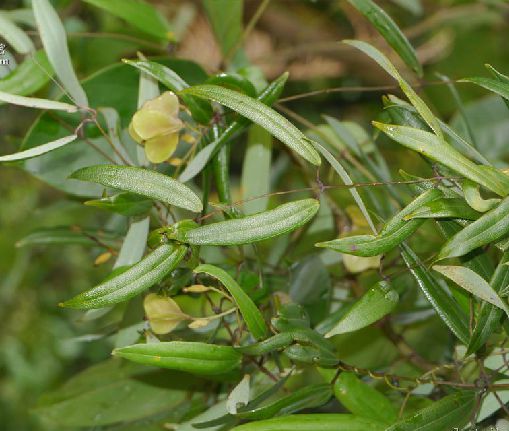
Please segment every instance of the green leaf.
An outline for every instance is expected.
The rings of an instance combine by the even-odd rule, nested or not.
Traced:
[[[141,364],[177,370],[199,375],[212,375],[225,374],[239,367],[242,355],[232,347],[196,342],[186,342],[174,341],[172,342],[167,342],[144,344],[137,344],[116,349],[113,351],[113,355]]]
[[[462,188],[464,195],[466,201],[470,207],[479,212],[486,212],[492,209],[500,203],[500,199],[495,198],[487,199],[483,199],[480,193],[479,185],[475,183],[470,180],[465,180],[462,185]]]
[[[248,345],[244,346],[236,347],[236,349],[245,355],[256,356],[260,356],[274,351],[280,349],[287,347],[294,339],[294,335],[290,332],[282,332],[266,339],[262,341]]]
[[[73,68],[67,44],[67,39],[64,27],[57,13],[51,4],[49,0],[39,0],[32,3],[32,6],[40,36],[47,56],[55,72],[65,89],[70,95],[74,102],[81,107],[88,107],[88,102],[87,97],[77,78],[76,74]]]
[[[430,272],[420,261],[411,248],[402,243],[402,256],[408,268],[414,277],[422,291],[439,316],[462,343],[467,344],[470,338],[468,326],[468,316],[464,313],[459,305],[451,296],[446,293]]]
[[[371,0],[349,0],[350,3],[369,20],[387,42],[396,52],[404,62],[420,76],[423,74],[422,67],[419,62],[413,48],[406,37],[388,14],[381,8]]]
[[[382,131],[392,139],[404,146],[442,164],[452,170],[502,196],[506,196],[509,192],[509,177],[501,172],[488,166],[480,166],[472,162],[453,148],[444,144],[439,138],[431,133],[410,127],[393,125],[373,122],[373,125]]]
[[[346,372],[342,372],[336,380],[333,387],[334,393],[339,402],[355,415],[375,420],[381,422],[389,424],[393,423],[397,419],[398,414],[394,406],[388,398],[371,386],[360,380],[354,373]]]
[[[448,258],[462,256],[475,249],[494,242],[504,237],[509,231],[509,198],[505,198],[497,207],[486,213],[477,220],[467,226],[447,241],[440,251],[435,261],[437,261]]]
[[[471,77],[469,78],[465,78],[460,80],[460,82],[470,82],[482,87],[497,94],[507,100],[509,100],[509,83],[505,82],[495,79],[480,77]]]
[[[237,219],[224,221],[203,226],[187,232],[183,240],[193,245],[233,245],[246,244],[260,241],[284,234],[292,231],[304,225],[315,215],[319,208],[319,202],[314,199],[304,199],[284,204],[283,204],[271,210]]]
[[[227,399],[226,408],[227,412],[232,415],[237,413],[237,409],[247,405],[249,403],[250,395],[250,375],[246,374],[242,379],[229,394]]]
[[[330,331],[324,336],[328,338],[338,334],[352,332],[365,327],[379,320],[393,310],[396,306],[400,297],[397,292],[391,288],[387,282],[382,281],[378,283],[362,296],[346,313]]]
[[[134,265],[126,271],[61,304],[64,307],[83,309],[99,308],[104,307],[125,301],[142,292],[161,281],[166,275],[173,271],[186,254],[187,248],[181,245],[175,247],[169,244],[163,244],[150,254],[138,263]]]
[[[469,220],[477,220],[482,214],[476,211],[466,203],[464,199],[458,198],[440,198],[425,204],[404,218],[407,220],[421,218],[429,219],[428,218],[438,219],[443,218],[451,218]]]
[[[508,76],[503,74],[498,71],[492,66],[488,64],[485,64],[485,66],[492,74],[496,79],[507,86],[506,88],[509,88],[509,78]],[[505,98],[503,99],[505,104],[509,109],[509,100]]]
[[[121,247],[120,251],[114,265],[114,268],[122,267],[127,265],[131,265],[141,260],[145,251],[150,223],[150,217],[148,216],[140,220],[133,220],[130,225]]]
[[[59,139],[55,141],[35,147],[31,148],[27,150],[4,156],[0,156],[0,163],[5,162],[11,162],[30,159],[52,151],[62,147],[76,140],[78,135],[72,135],[67,137]]]
[[[266,337],[268,330],[262,315],[254,303],[251,299],[231,276],[224,270],[215,266],[207,264],[203,264],[194,269],[194,273],[205,273],[219,280],[225,287],[232,296],[240,311],[244,319],[249,330],[256,339],[260,339]]]
[[[71,174],[70,178],[84,181],[88,181],[129,192],[135,193],[159,201],[195,212],[200,212],[202,209],[202,204],[199,198],[193,191],[183,184],[166,175],[151,170],[135,167],[108,165],[97,165],[83,168]]]
[[[50,79],[54,74],[49,63],[46,55],[43,50],[39,50],[30,57],[26,58],[17,68],[8,75],[0,80],[0,91],[6,93],[24,96],[32,94],[42,88]]]
[[[161,13],[152,5],[142,0],[84,0],[85,2],[105,10],[110,13],[123,19],[141,31],[154,37],[162,41],[166,41],[174,39],[169,29],[169,24]]]
[[[431,189],[424,192],[388,221],[378,236],[368,235],[357,235],[319,243],[316,244],[317,247],[326,247],[338,252],[366,257],[375,256],[386,252],[394,248],[415,232],[424,222],[424,220],[414,219],[406,222],[406,217],[422,206],[439,198],[443,194],[437,189]]]
[[[258,100],[254,99],[232,90],[212,85],[200,85],[198,86],[190,87],[180,92],[181,95],[190,95],[219,103],[226,106],[264,128],[294,151],[313,164],[319,166],[321,162],[319,154],[314,149],[302,132],[298,129],[284,117]]]
[[[214,30],[214,33],[218,41],[224,56],[231,54],[230,52],[242,37],[243,1],[219,0],[203,0],[203,5]]]
[[[39,109],[59,110],[64,111],[71,113],[74,113],[78,111],[78,107],[67,103],[54,101],[45,99],[35,98],[16,95],[7,93],[0,91],[0,101],[16,105],[24,106]]]
[[[107,245],[113,245],[117,236],[99,231],[83,230],[74,226],[69,227],[61,227],[45,228],[39,229],[20,239],[16,244],[17,247],[44,245],[56,245],[75,244],[87,246],[96,246],[99,244],[92,238],[96,238]]]
[[[126,192],[127,193],[122,193],[96,200],[87,201],[83,204],[90,206],[121,214],[125,216],[134,216],[146,214],[151,209],[153,204],[152,200],[143,197],[138,195]]]
[[[27,35],[24,31],[15,24],[6,16],[0,13],[0,35],[17,53],[25,55],[35,51],[34,45],[31,39]]]
[[[504,310],[509,316],[509,305],[502,300],[488,282],[483,279],[480,275],[468,268],[461,266],[444,266],[434,265],[433,269],[451,280],[459,286],[481,299],[481,300],[486,301]]]
[[[394,66],[384,54],[370,44],[360,41],[352,40],[344,41],[344,42],[362,51],[376,62],[390,75],[397,81],[403,92],[424,120],[431,128],[440,140],[444,142],[444,137],[438,120],[429,108],[413,89],[402,77]]]
[[[333,414],[315,413],[313,414],[300,414],[292,415],[244,424],[233,428],[232,431],[333,431],[382,431],[386,428],[384,424],[369,419],[347,414]]]
[[[445,397],[425,408],[419,411],[410,417],[402,420],[387,428],[386,431],[440,431],[457,428],[460,429],[470,421],[470,417],[475,405],[475,392],[471,391],[461,391]]]

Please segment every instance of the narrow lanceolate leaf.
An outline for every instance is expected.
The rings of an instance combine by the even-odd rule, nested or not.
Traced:
[[[339,402],[349,410],[353,414],[389,424],[393,423],[398,418],[398,413],[390,400],[376,389],[360,380],[354,373],[346,372],[342,372],[336,380],[333,387],[334,393]]]
[[[406,37],[388,14],[371,0],[349,0],[350,3],[370,21],[388,43],[396,52],[404,62],[420,76],[422,76],[422,67],[417,58],[416,53]]]
[[[417,257],[411,248],[402,243],[402,256],[407,266],[417,282],[424,294],[439,316],[463,344],[468,344],[469,339],[468,316],[462,310],[458,303],[449,295],[444,290],[433,276]]]
[[[298,129],[284,117],[261,102],[236,91],[213,85],[199,85],[184,90],[179,93],[182,95],[191,95],[216,102],[226,106],[264,128],[298,154],[313,164],[319,166],[321,162],[319,155],[300,130]]]
[[[70,178],[97,183],[102,185],[137,194],[195,212],[199,212],[203,209],[201,201],[193,191],[181,183],[167,176],[155,171],[135,167],[108,165],[97,165],[83,168],[71,174]]]
[[[505,311],[509,316],[509,305],[500,298],[495,290],[491,287],[489,283],[483,279],[480,275],[468,268],[461,266],[442,266],[436,265],[432,268],[451,280],[459,286],[481,299],[490,303]]]
[[[45,50],[49,60],[56,74],[62,83],[65,89],[70,95],[76,104],[81,107],[88,107],[88,100],[86,95],[78,80],[73,68],[68,48],[66,35],[64,27],[57,13],[51,4],[49,0],[39,0],[31,2],[40,36]]]
[[[334,431],[383,431],[386,426],[382,423],[365,418],[348,414],[332,414],[317,413],[313,414],[299,414],[291,415],[260,421],[252,422],[235,427],[231,431]]]
[[[486,213],[477,220],[467,226],[447,241],[438,254],[436,261],[448,258],[462,256],[475,249],[497,241],[506,235],[509,231],[509,197],[504,199],[497,207]]]
[[[438,189],[431,189],[424,192],[386,223],[386,224],[378,236],[368,235],[357,235],[315,244],[318,247],[325,247],[343,253],[366,257],[375,256],[386,252],[394,248],[415,232],[424,222],[424,220],[416,219],[406,221],[407,217],[423,205],[430,203],[443,195]]]
[[[348,40],[344,42],[362,51],[376,62],[390,75],[397,81],[400,87],[411,103],[424,120],[434,132],[444,143],[446,145],[440,124],[438,120],[434,115],[430,109],[407,82],[402,77],[394,66],[384,54],[370,44],[361,41],[353,40]]]
[[[453,429],[462,429],[470,420],[472,412],[475,406],[475,392],[471,391],[461,391],[445,397],[407,418],[400,421],[385,430],[388,431],[435,431]]]
[[[509,76],[505,75],[498,71],[492,66],[488,64],[485,64],[485,66],[499,82],[506,85],[506,88],[509,88]],[[507,107],[509,108],[509,99],[505,98],[503,99]]]
[[[12,154],[3,156],[0,156],[0,162],[11,162],[25,160],[42,155],[54,150],[62,147],[76,140],[78,135],[71,135],[46,144],[31,148],[27,150]]]
[[[471,77],[469,78],[461,79],[460,82],[470,82],[478,85],[497,94],[507,100],[509,100],[509,83],[503,82],[499,80],[495,79],[480,77]]]
[[[0,90],[0,101],[12,104],[17,105],[40,109],[59,110],[65,111],[73,113],[78,111],[78,107],[67,103],[43,99],[22,96],[6,93]]]
[[[477,220],[481,215],[481,213],[475,210],[464,201],[466,200],[459,198],[440,198],[422,206],[404,218],[408,220],[419,218],[432,218],[436,219],[443,218],[449,218],[469,220]]]
[[[339,321],[325,336],[326,338],[339,334],[356,331],[377,321],[392,311],[396,306],[398,302],[399,296],[397,292],[391,288],[387,282],[379,282],[359,299],[346,313]]]
[[[481,166],[472,162],[452,147],[446,145],[438,138],[433,134],[425,131],[410,127],[393,125],[373,122],[373,125],[382,131],[392,139],[400,144],[429,158],[443,165],[480,185],[482,185],[501,196],[506,196],[509,192],[509,177],[501,172],[488,166]]]
[[[34,44],[24,31],[15,24],[6,16],[0,14],[0,35],[17,53],[26,55],[35,50]]]
[[[177,370],[199,375],[212,375],[225,374],[239,367],[242,355],[232,347],[209,344],[198,342],[186,342],[174,341],[172,342],[166,342],[146,344],[137,344],[113,350],[113,355],[121,357],[134,362],[146,365]]]
[[[176,268],[180,261],[184,258],[187,248],[181,245],[175,247],[169,244],[163,244],[153,252],[124,272],[61,304],[61,306],[66,307],[82,309],[88,309],[104,307],[125,301],[142,292],[161,281],[164,277]]]
[[[235,245],[246,244],[260,241],[284,234],[292,231],[304,225],[315,215],[319,208],[319,202],[314,199],[305,199],[280,205],[275,209],[242,218],[230,220],[214,223],[197,228],[187,232],[183,240],[193,245]]]
[[[233,278],[224,270],[215,266],[207,264],[203,264],[194,269],[194,273],[205,273],[215,278],[221,282],[232,296],[240,311],[249,330],[256,339],[260,339],[266,337],[268,330],[262,315],[254,303]]]
[[[160,14],[156,8],[143,0],[83,0],[86,2],[100,8],[105,10],[110,13],[123,19],[132,25],[145,33],[155,37],[163,41],[167,41],[171,39],[168,24],[164,17]]]

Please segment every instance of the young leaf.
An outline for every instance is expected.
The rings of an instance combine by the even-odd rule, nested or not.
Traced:
[[[461,391],[447,396],[425,408],[416,412],[415,414],[392,425],[385,431],[434,431],[452,429],[456,428],[461,429],[470,421],[470,417],[475,405],[475,392],[471,391]]]
[[[509,197],[504,199],[498,206],[483,215],[478,219],[464,228],[445,243],[435,260],[436,261],[448,258],[462,256],[475,249],[496,241],[504,237],[509,231]]]
[[[200,212],[202,209],[202,204],[199,198],[193,191],[183,184],[170,177],[154,171],[146,169],[134,167],[109,165],[97,165],[83,168],[71,174],[69,178],[97,183],[107,187],[111,187],[125,191],[134,193],[159,201],[195,212]]]
[[[73,105],[62,102],[55,101],[44,99],[34,98],[16,95],[7,93],[0,91],[0,101],[12,104],[17,105],[40,109],[59,110],[65,111],[70,113],[74,113],[78,111],[78,107]]]
[[[62,147],[76,140],[78,135],[72,135],[67,137],[59,139],[55,141],[35,147],[31,148],[27,150],[4,156],[0,156],[0,162],[12,162],[16,161],[25,160],[42,155]]]
[[[436,311],[439,316],[462,343],[467,344],[469,339],[468,316],[462,310],[458,303],[452,297],[447,294],[424,265],[420,261],[411,248],[402,243],[402,256],[407,266],[417,282],[426,297]]]
[[[0,35],[17,53],[25,55],[35,51],[34,44],[24,31],[20,28],[4,15],[0,14]]]
[[[486,301],[504,310],[509,316],[509,305],[502,300],[494,289],[480,275],[468,268],[461,266],[442,266],[436,265],[432,268],[451,280],[459,286],[481,299],[481,300]]]
[[[186,342],[174,341],[172,342],[166,342],[146,344],[137,344],[116,349],[112,353],[112,354],[140,364],[177,370],[199,375],[212,375],[225,374],[239,367],[242,355],[232,347],[196,342]]]
[[[225,287],[232,296],[240,311],[244,319],[249,330],[256,339],[261,339],[266,337],[268,330],[262,315],[252,300],[229,274],[222,269],[212,265],[207,264],[203,264],[194,269],[194,273],[205,273],[219,280]]]
[[[177,327],[180,322],[187,320],[191,317],[182,312],[182,311],[178,305],[172,298],[151,293],[145,297],[143,305],[145,312],[145,314],[150,324],[152,331],[156,334],[167,334]]]
[[[305,199],[280,205],[274,209],[242,218],[214,223],[191,230],[186,234],[183,240],[193,245],[233,245],[246,244],[260,241],[284,234],[292,231],[302,226],[310,220],[316,213],[319,207],[319,202],[314,199]]]
[[[73,68],[68,48],[66,35],[64,27],[57,13],[51,4],[49,0],[37,0],[32,3],[32,6],[40,36],[47,56],[56,74],[71,97],[76,104],[81,107],[88,107],[88,100],[86,95],[78,80]]]
[[[172,39],[172,35],[169,29],[168,23],[162,14],[160,14],[156,8],[150,4],[142,0],[83,0],[86,2],[107,11],[108,12],[123,19],[138,29],[162,41],[167,41]]]
[[[175,247],[169,244],[163,244],[150,254],[127,270],[116,276],[103,282],[91,289],[78,295],[60,305],[64,307],[83,309],[99,308],[104,307],[125,301],[138,294],[161,281],[166,275],[173,271],[186,254],[187,248],[181,245]]]
[[[252,422],[235,427],[231,431],[318,431],[381,431],[385,430],[385,424],[370,419],[348,414],[336,414],[315,413],[311,414],[297,414],[274,418],[261,421]]]
[[[422,76],[423,71],[413,48],[406,37],[401,31],[389,15],[381,8],[371,0],[348,0],[352,5],[368,19],[379,32],[387,42],[396,52],[404,62],[420,76]]]
[[[378,283],[362,296],[346,313],[339,321],[325,336],[327,338],[343,333],[352,332],[365,327],[379,320],[393,310],[397,305],[399,298],[398,293],[390,287],[388,283],[383,281]]]
[[[226,106],[264,128],[294,151],[313,164],[319,166],[321,162],[319,155],[299,129],[298,129],[284,117],[259,101],[232,90],[212,85],[200,85],[198,86],[190,87],[180,92],[181,95],[190,95],[216,102]]]
[[[388,398],[378,391],[369,385],[361,381],[354,373],[346,372],[342,372],[336,380],[333,387],[334,394],[340,403],[344,406],[352,413],[356,415],[389,424],[393,423],[397,419],[398,414],[394,406]]]
[[[482,185],[501,196],[506,196],[509,192],[509,177],[501,172],[488,166],[483,166],[477,165],[469,160],[453,148],[443,144],[443,142],[433,134],[428,132],[410,127],[385,124],[376,122],[372,124],[382,131],[393,140],[406,147],[442,164],[452,170],[477,183]]]

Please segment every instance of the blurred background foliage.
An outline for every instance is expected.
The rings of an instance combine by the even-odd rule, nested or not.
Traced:
[[[94,265],[100,250],[74,245],[53,247],[17,248],[15,244],[33,230],[46,226],[75,225],[79,228],[102,225],[106,219],[103,215],[15,168],[0,169],[0,422],[0,428],[8,431],[49,429],[29,412],[42,394],[56,388],[78,371],[109,357],[112,339],[95,335],[96,323],[84,321],[81,314],[57,308],[60,301],[86,289],[107,275],[107,265]],[[384,46],[370,24],[344,2],[337,0],[272,0],[245,40],[245,51],[252,64],[259,66],[269,81],[287,69],[291,76],[282,98],[317,90],[319,94],[288,101],[284,105],[316,124],[324,123],[323,114],[356,122],[367,128],[380,113],[380,97],[388,91],[399,94],[386,74],[364,55],[338,43],[342,39],[354,37]],[[436,113],[465,132],[457,102],[435,73],[439,72],[453,79],[484,74],[484,62],[503,72],[509,71],[509,3],[495,0],[395,0],[378,2],[397,22],[416,48],[426,73],[421,82],[414,82]],[[145,55],[172,56],[197,61],[208,73],[221,70],[221,55],[200,2],[186,0],[152,1],[171,23],[178,43],[162,47],[144,33],[112,16],[79,0],[54,0],[70,36],[70,49],[79,77],[84,78],[141,50]],[[485,91],[472,85],[458,83],[458,89],[480,151],[503,167],[509,159],[509,121],[503,103],[495,96],[487,96]],[[338,342],[341,358],[362,367],[378,367],[395,360],[400,353],[379,328],[369,328],[341,338]],[[433,323],[416,323],[406,333],[407,342],[427,360],[440,360],[449,341],[448,333],[435,317]],[[5,154],[16,151],[36,114],[26,109],[2,105],[0,109],[0,147]],[[384,150],[393,169],[402,168],[413,173],[418,172],[419,159],[385,142]],[[245,0],[244,21],[248,23],[259,6],[259,0]],[[2,0],[1,7],[5,10],[29,7],[30,1]],[[299,185],[290,172],[285,173],[284,189]],[[368,285],[376,279],[374,271],[362,273],[363,285]],[[240,174],[242,157],[233,155],[233,173]],[[59,90],[50,85],[39,93],[54,95]],[[344,190],[332,194],[341,199],[348,199]],[[331,272],[341,275],[346,272],[341,265]],[[103,321],[102,329],[107,335],[109,322]],[[411,366],[402,360],[399,371]],[[323,92],[327,88],[344,88],[337,91]],[[33,40],[40,45],[37,35],[33,33]]]

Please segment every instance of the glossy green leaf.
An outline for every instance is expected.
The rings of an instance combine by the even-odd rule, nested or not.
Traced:
[[[194,212],[200,212],[202,209],[202,203],[198,196],[190,189],[186,186],[170,177],[152,170],[144,169],[135,167],[108,165],[97,165],[83,168],[71,174],[70,178],[79,180],[92,182],[125,191],[138,194],[171,205],[187,209]]]
[[[456,428],[461,429],[470,421],[471,415],[475,405],[475,392],[471,391],[461,391],[445,397],[407,418],[400,421],[385,430],[388,431],[439,431]]]
[[[420,288],[439,316],[462,343],[467,344],[470,338],[468,322],[468,317],[463,311],[459,305],[442,287],[415,254],[411,248],[402,243],[402,256],[408,268],[412,274]]]
[[[25,160],[47,153],[60,148],[76,140],[78,135],[72,135],[67,137],[59,139],[55,141],[45,144],[12,154],[3,156],[0,156],[0,163],[5,162],[11,162]]]
[[[164,277],[176,268],[179,263],[185,256],[187,248],[181,245],[175,247],[169,244],[163,244],[153,252],[124,272],[90,289],[61,304],[64,307],[83,309],[99,308],[108,306],[125,301],[142,292],[161,281]]]
[[[239,418],[251,420],[259,420],[268,419],[277,416],[287,415],[306,408],[318,407],[324,404],[331,398],[332,394],[331,386],[328,384],[317,384],[313,385],[309,385],[294,391],[290,394],[271,402],[266,405],[249,410],[244,409],[236,414]]]
[[[467,226],[447,241],[438,254],[436,261],[448,258],[462,256],[475,249],[496,241],[504,237],[509,231],[509,198],[505,198],[498,206],[483,215],[477,220]]]
[[[116,349],[113,351],[113,355],[141,364],[177,370],[199,375],[210,375],[225,374],[239,367],[241,360],[241,354],[231,347],[197,342],[188,342],[175,341],[171,342],[167,342],[144,344],[137,344]]]
[[[24,60],[23,63],[8,75],[0,80],[0,91],[6,93],[24,96],[32,94],[42,88],[50,79],[53,75],[53,71],[43,50],[39,50],[29,57]]]
[[[371,419],[377,421],[389,424],[393,423],[398,417],[398,413],[396,409],[389,399],[371,386],[360,380],[354,373],[346,372],[342,372],[336,380],[333,387],[334,393],[339,402],[355,415]]]
[[[446,266],[434,265],[433,269],[451,280],[459,286],[481,299],[481,300],[486,301],[504,310],[509,316],[509,305],[504,300],[499,297],[496,291],[492,288],[488,282],[475,272],[468,268],[461,266]]]
[[[47,56],[55,72],[65,89],[76,104],[81,107],[88,107],[88,101],[86,94],[80,84],[73,68],[67,44],[67,39],[64,27],[56,11],[49,0],[39,0],[32,3],[33,10],[37,24],[38,30]]]
[[[102,9],[112,14],[121,18],[143,32],[164,41],[172,40],[172,37],[168,23],[162,14],[152,5],[142,0],[84,0],[85,2]]]
[[[257,94],[256,90],[253,84],[247,79],[241,75],[234,73],[219,73],[208,78],[205,83],[219,86],[228,88],[245,94],[250,97],[256,98]]]
[[[429,218],[437,219],[444,218],[451,218],[469,220],[477,220],[482,214],[474,209],[466,203],[464,199],[458,198],[440,198],[425,204],[410,214],[405,217],[405,219],[410,220],[420,218],[428,219]]]
[[[393,310],[397,305],[399,298],[398,293],[390,287],[388,283],[383,281],[378,283],[362,296],[346,313],[330,331],[324,336],[329,337],[343,333],[352,332],[365,327],[379,320]]]
[[[319,154],[314,149],[302,132],[298,129],[284,117],[259,101],[232,90],[212,85],[202,85],[187,88],[179,93],[182,95],[190,95],[217,102],[232,109],[255,123],[260,125],[298,154],[313,164],[319,166],[321,162]]]
[[[432,202],[443,195],[438,189],[431,189],[426,191],[415,199],[401,211],[388,221],[378,236],[368,235],[357,235],[324,242],[315,244],[318,247],[326,247],[338,252],[366,257],[375,256],[386,252],[394,248],[415,232],[424,222],[424,220],[416,219],[406,221],[405,218],[423,205]]]
[[[0,35],[17,53],[25,55],[35,51],[34,45],[31,39],[27,35],[24,31],[15,24],[6,16],[0,14]]]
[[[371,0],[349,0],[350,3],[370,21],[387,42],[396,52],[404,62],[420,76],[422,76],[423,71],[413,48],[406,37],[388,14],[375,3]]]
[[[382,431],[386,428],[384,424],[369,419],[347,414],[333,414],[315,413],[313,414],[300,414],[292,415],[244,424],[233,428],[232,431],[333,431]]]
[[[219,280],[225,287],[232,296],[240,311],[249,330],[256,339],[260,339],[266,337],[268,330],[262,315],[254,303],[251,299],[231,276],[224,270],[215,266],[207,264],[203,264],[194,269],[194,273],[205,273]]]
[[[487,199],[482,198],[481,193],[480,195],[479,185],[475,183],[470,180],[465,180],[462,185],[462,189],[464,194],[465,200],[471,208],[479,212],[486,212],[492,209],[500,203],[500,199],[495,198]]]
[[[135,216],[145,214],[151,209],[153,204],[152,200],[143,197],[138,195],[126,192],[128,193],[122,193],[96,200],[85,201],[85,205],[94,207],[121,214],[127,216]]]
[[[410,127],[393,125],[373,122],[374,126],[381,130],[392,139],[404,146],[442,164],[452,170],[502,196],[506,196],[509,192],[509,177],[501,172],[488,166],[483,166],[477,165],[469,160],[453,148],[443,144],[441,140],[431,133]]]
[[[39,109],[59,110],[64,111],[71,113],[74,113],[78,111],[78,107],[67,103],[55,101],[44,99],[21,96],[7,93],[0,91],[0,101],[16,105]]]

